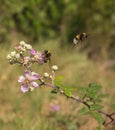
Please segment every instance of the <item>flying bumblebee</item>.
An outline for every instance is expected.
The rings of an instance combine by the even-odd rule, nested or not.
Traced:
[[[51,60],[51,52],[48,50],[44,50],[43,55],[42,53],[45,64],[46,62]]]
[[[85,40],[88,38],[88,34],[84,32],[85,33],[83,33],[76,35],[74,39],[73,38],[73,43],[76,45]]]

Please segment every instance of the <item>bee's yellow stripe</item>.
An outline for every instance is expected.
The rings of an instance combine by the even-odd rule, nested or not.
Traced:
[[[80,35],[78,35],[76,37],[78,41],[80,39]]]

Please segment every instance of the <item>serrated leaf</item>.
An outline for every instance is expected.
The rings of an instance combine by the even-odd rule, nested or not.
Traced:
[[[86,107],[84,107],[78,111],[78,114],[81,115],[85,115],[90,113],[89,109]]]
[[[107,97],[107,94],[100,94],[96,96],[94,100],[97,102],[101,102],[102,100],[102,98]]]
[[[88,90],[92,92],[96,93],[101,90],[102,87],[98,84],[94,83],[90,83],[88,87]]]
[[[94,97],[95,99],[96,93],[91,92],[87,92],[86,96],[87,94],[87,98],[88,97],[93,99]]]
[[[94,118],[99,122],[97,123],[103,124],[104,120],[104,119],[101,114],[96,112],[93,112],[91,113]]]
[[[101,86],[99,85],[94,83],[90,83],[87,89],[86,95],[91,98],[95,98],[99,93],[101,89]]]
[[[87,88],[82,88],[84,87],[80,88],[81,92],[80,90],[80,97],[83,98],[84,96],[84,94],[85,96],[87,92]]]
[[[64,91],[66,95],[66,96],[70,97],[72,95],[71,90],[66,88]]]
[[[102,109],[102,106],[98,105],[94,105],[96,104],[89,106],[91,107],[90,110],[95,111],[93,110],[98,110]]]

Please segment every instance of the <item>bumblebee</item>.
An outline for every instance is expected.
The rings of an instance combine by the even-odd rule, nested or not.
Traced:
[[[76,35],[74,39],[73,38],[73,43],[76,45],[80,43],[78,42],[81,42],[87,39],[88,38],[88,34],[86,34],[85,32],[77,35]]]
[[[43,55],[42,53],[45,64],[46,62],[51,60],[51,52],[48,50],[44,50]]]

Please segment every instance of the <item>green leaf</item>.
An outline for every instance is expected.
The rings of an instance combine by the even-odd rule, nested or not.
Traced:
[[[102,109],[102,106],[98,105],[94,105],[96,104],[89,106],[91,107],[90,110],[95,111],[93,110],[98,110]]]
[[[81,91],[80,92],[80,97],[83,98],[84,96],[84,94],[85,96],[87,92],[87,88],[85,87],[80,88]]]
[[[72,95],[71,90],[67,89],[64,90],[64,91],[66,95],[66,96],[70,97]]]
[[[95,98],[94,100],[98,102],[101,102],[102,100],[102,98],[107,97],[107,94],[98,94]]]
[[[97,84],[93,83],[90,83],[87,89],[86,95],[91,98],[95,98],[100,92],[101,90],[101,86]]]
[[[56,89],[54,89],[50,92],[54,94],[58,93],[58,90]]]
[[[99,122],[97,123],[103,124],[104,120],[104,119],[100,113],[96,112],[93,112],[91,113],[94,118]]]
[[[61,88],[63,87],[62,82],[62,78],[64,77],[61,76],[59,76],[55,78],[55,86],[57,86]]]
[[[89,89],[89,91],[96,93],[100,91],[102,87],[98,84],[94,83],[90,83],[88,87]]]
[[[103,130],[105,129],[101,127],[103,126],[98,126],[98,128],[97,126],[95,130]]]
[[[90,113],[90,110],[86,107],[84,107],[78,111],[78,115],[86,115]]]

